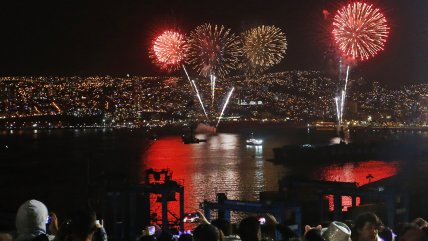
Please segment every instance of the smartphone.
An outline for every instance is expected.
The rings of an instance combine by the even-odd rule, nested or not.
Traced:
[[[103,219],[100,219],[95,221],[97,228],[99,228],[103,227]]]
[[[193,213],[186,214],[183,220],[184,222],[193,223],[197,221],[198,221],[199,217],[199,213],[195,212]]]
[[[147,227],[148,231],[148,235],[150,236],[154,235],[156,230],[155,226],[149,226]]]
[[[52,221],[52,216],[50,215],[49,214],[46,221],[46,225],[49,225]]]
[[[258,220],[260,224],[260,225],[264,225],[266,223],[266,219],[263,217],[259,217]]]

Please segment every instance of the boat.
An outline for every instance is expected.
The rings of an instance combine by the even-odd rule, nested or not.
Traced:
[[[252,134],[251,132],[251,136],[250,138],[246,140],[246,144],[249,145],[261,145],[263,144],[263,140],[262,139],[258,139],[254,138],[253,132]]]
[[[337,128],[337,126],[335,122],[316,121],[315,121],[308,125],[309,128],[312,128],[319,131],[327,131],[336,130]]]
[[[391,161],[411,159],[417,159],[422,157],[428,153],[424,150],[418,147],[416,144],[397,141],[385,141],[383,142],[359,143],[346,143],[342,142],[338,144],[328,145],[314,145],[310,144],[296,145],[288,145],[278,148],[273,148],[274,157],[268,161],[271,161],[278,164],[301,164],[302,162],[322,163],[333,162],[339,162],[373,160],[380,160]]]
[[[205,139],[201,139],[197,138],[193,135],[185,134],[182,135],[182,140],[184,144],[197,144],[201,142],[206,142],[206,140]]]
[[[186,129],[183,135],[182,133],[182,140],[184,144],[197,144],[201,142],[207,142],[205,141],[207,140],[203,139],[196,138],[192,125],[190,125],[187,129],[187,131]]]

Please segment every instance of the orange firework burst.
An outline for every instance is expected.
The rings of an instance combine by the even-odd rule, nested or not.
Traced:
[[[248,60],[253,66],[270,67],[280,62],[284,57],[287,47],[287,43],[285,35],[280,29],[274,26],[267,26],[263,25],[247,31],[243,34],[243,48],[245,55]]]

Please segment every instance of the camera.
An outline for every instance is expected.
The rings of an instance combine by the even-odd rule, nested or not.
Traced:
[[[183,222],[193,223],[197,221],[198,221],[199,217],[199,214],[196,212],[192,213],[186,214],[183,220]]]

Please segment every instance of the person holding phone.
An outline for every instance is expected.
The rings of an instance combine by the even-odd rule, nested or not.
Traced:
[[[89,208],[81,208],[72,213],[72,214],[61,226],[59,231],[55,238],[55,241],[83,241],[92,240],[94,234],[97,229],[96,220],[97,220],[95,212]]]
[[[220,230],[221,230],[224,236],[224,241],[241,241],[240,237],[236,234],[233,231],[233,227],[231,223],[227,220],[218,218],[211,221],[211,225],[212,224],[218,228]]]
[[[183,222],[192,223],[203,223],[210,224],[210,223],[202,213],[203,212],[198,211],[194,211],[196,212],[186,214],[183,220]]]
[[[200,224],[193,230],[193,240],[196,241],[218,241],[223,240],[223,234],[216,226],[212,225],[200,211],[198,211],[191,213],[186,215],[186,216],[183,221],[187,222],[198,223]]]
[[[53,212],[49,212],[47,226],[47,230],[50,235],[56,235],[58,232],[59,228],[58,219],[55,213]]]
[[[183,220],[183,222],[192,223],[199,222],[200,217],[202,216],[204,215],[202,215],[198,212],[192,212],[194,213],[190,213],[186,214]]]
[[[108,241],[108,237],[105,229],[103,223],[103,219],[98,219],[95,221],[96,229],[94,233],[92,241]]]
[[[46,241],[53,240],[54,236],[47,234],[46,229],[47,225],[49,222],[49,216],[47,207],[41,202],[37,200],[32,199],[25,202],[20,206],[17,212],[16,219],[17,236],[16,241],[33,241],[31,240]],[[51,216],[51,223],[53,221]]]

